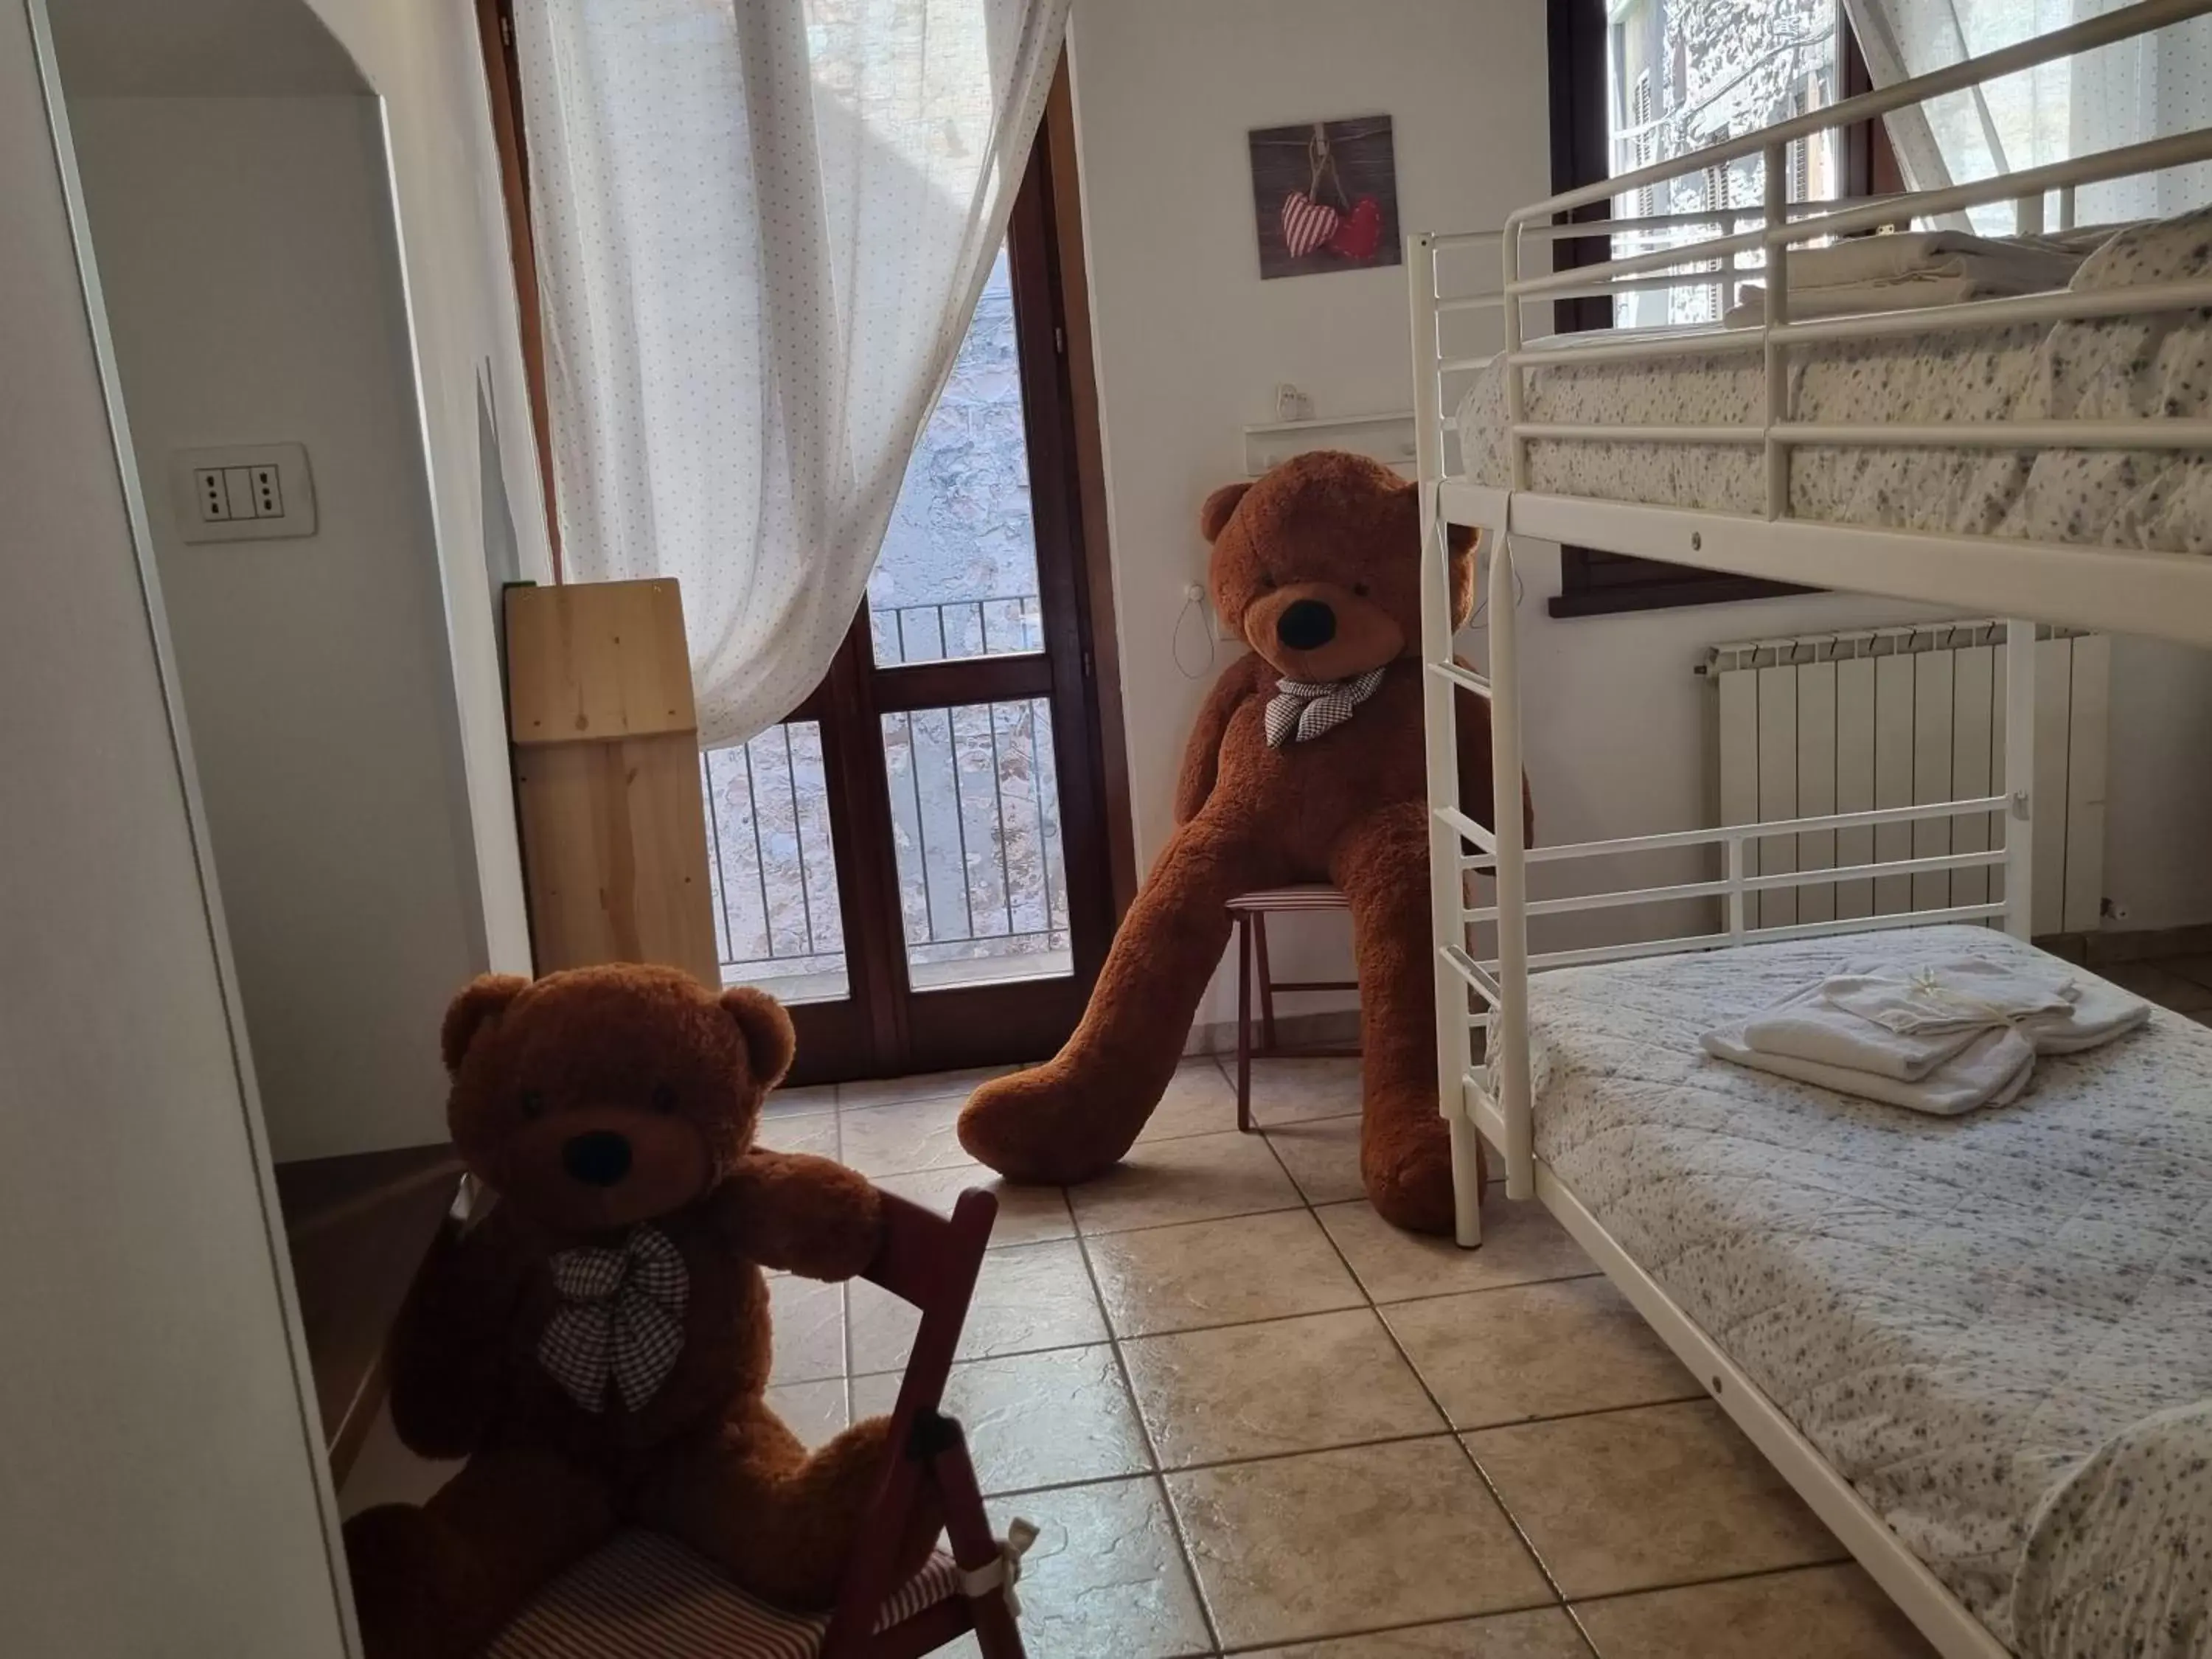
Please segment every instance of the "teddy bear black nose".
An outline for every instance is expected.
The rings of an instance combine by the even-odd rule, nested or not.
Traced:
[[[1332,608],[1320,600],[1299,599],[1286,608],[1279,618],[1276,632],[1281,643],[1295,650],[1314,649],[1332,641],[1336,630],[1336,622]]]
[[[589,1185],[605,1188],[618,1184],[629,1173],[632,1161],[632,1150],[625,1137],[611,1131],[591,1131],[572,1137],[562,1148],[562,1167],[573,1179]]]

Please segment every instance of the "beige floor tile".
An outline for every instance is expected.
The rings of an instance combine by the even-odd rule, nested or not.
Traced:
[[[1359,1163],[1362,1117],[1353,1116],[1304,1121],[1268,1128],[1266,1136],[1309,1203],[1322,1205],[1365,1197]]]
[[[1364,1308],[1289,1319],[1132,1340],[1122,1351],[1143,1416],[1165,1468],[1321,1449],[1438,1431],[1445,1425],[1373,1311]]]
[[[1603,1659],[1763,1659],[1786,1653],[1793,1659],[1934,1659],[1935,1651],[1859,1566],[1846,1564],[1656,1591],[1578,1605],[1577,1612]]]
[[[947,1097],[858,1109],[841,1108],[838,1113],[844,1163],[872,1177],[963,1165],[973,1162],[958,1143],[956,1122],[965,1097]]]
[[[2094,969],[2103,977],[2142,997],[2180,1013],[2212,1009],[2212,987],[2199,983],[2179,971],[2179,960],[2172,966],[2151,963],[2114,964]],[[2186,958],[2192,963],[2204,963],[2205,958]]]
[[[822,1085],[799,1088],[780,1088],[771,1091],[763,1103],[763,1117],[832,1111],[836,1104],[836,1085]]]
[[[1234,1130],[1237,1125],[1234,1089],[1209,1055],[1182,1061],[1139,1136],[1139,1143]]]
[[[1565,1612],[1548,1608],[1384,1632],[1249,1654],[1244,1659],[1589,1659],[1589,1651]]]
[[[818,1447],[847,1427],[849,1419],[846,1380],[842,1377],[771,1386],[766,1393],[767,1404],[807,1446]]]
[[[1484,1242],[1478,1249],[1462,1250],[1449,1238],[1408,1234],[1386,1223],[1364,1200],[1317,1207],[1316,1213],[1376,1303],[1571,1277],[1596,1271],[1586,1255],[1541,1205],[1534,1200],[1516,1204],[1504,1198],[1502,1183],[1486,1190],[1482,1208]]]
[[[1017,1185],[1006,1182],[981,1164],[969,1161],[932,1170],[876,1178],[876,1185],[948,1216],[963,1190],[973,1187],[992,1193],[1000,1201],[990,1243],[993,1249],[1073,1237],[1074,1227],[1064,1190],[1056,1187]]]
[[[1123,1163],[1102,1177],[1069,1189],[1069,1200],[1079,1230],[1089,1235],[1298,1207],[1300,1194],[1261,1135],[1239,1133],[1232,1128],[1226,1133],[1139,1143]]]
[[[2197,954],[2159,959],[2157,965],[2172,973],[2201,986],[2212,987],[2212,954]]]
[[[1540,1418],[1697,1398],[1703,1390],[1610,1282],[1600,1276],[1401,1302],[1382,1310],[1408,1357],[1458,1428],[1471,1429]]]
[[[962,1423],[983,1490],[990,1493],[1143,1473],[1152,1467],[1141,1430],[1110,1346],[1102,1345],[965,1362],[952,1368],[944,1408]],[[891,1410],[901,1376],[888,1373],[855,1380],[853,1408],[860,1417]]]
[[[1023,1562],[1020,1589],[1023,1644],[1034,1659],[1170,1659],[1210,1651],[1211,1641],[1158,1480],[1150,1476],[993,1500],[988,1508],[1000,1532],[1015,1515],[1037,1523],[1040,1534]]]
[[[1109,1334],[1078,1245],[1071,1241],[1055,1241],[994,1251],[986,1255],[957,1357],[982,1358],[1104,1341]],[[856,1280],[850,1294],[851,1368],[854,1375],[897,1370],[906,1364],[920,1317],[915,1309],[872,1284]]]
[[[1840,1559],[1843,1552],[1832,1536],[1713,1402],[1694,1401],[1477,1431],[1465,1441],[1568,1597],[1601,1595]]]
[[[843,1376],[846,1370],[845,1285],[823,1283],[790,1274],[777,1274],[769,1279],[772,1351],[771,1383],[798,1382]]]
[[[964,1099],[980,1082],[1018,1068],[1011,1066],[995,1066],[875,1080],[847,1083],[837,1085],[839,1107],[850,1110],[927,1099]]]
[[[1218,1466],[1165,1476],[1204,1595],[1224,1647],[1301,1640],[1543,1604],[1551,1598],[1544,1580],[1504,1514],[1449,1437]]]
[[[1361,1109],[1360,1061],[1357,1057],[1318,1059],[1277,1058],[1254,1060],[1252,1069],[1252,1112],[1255,1121],[1264,1126],[1356,1114]],[[1235,1058],[1231,1054],[1216,1057],[1234,1087]]]
[[[839,1157],[838,1121],[834,1110],[763,1117],[756,1136],[756,1144],[767,1149],[782,1152],[807,1154],[835,1160]]]
[[[1105,1235],[1087,1244],[1109,1316],[1117,1334],[1127,1338],[1358,1306],[1364,1297],[1310,1212],[1301,1210]]]

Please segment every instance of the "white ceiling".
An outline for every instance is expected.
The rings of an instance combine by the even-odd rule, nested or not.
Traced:
[[[64,88],[72,96],[249,96],[368,93],[373,89],[305,0],[47,0]]]

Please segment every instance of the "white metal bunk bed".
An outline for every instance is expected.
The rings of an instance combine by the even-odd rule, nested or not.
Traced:
[[[2011,623],[2003,649],[2003,792],[1974,799],[1560,846],[1524,847],[1518,814],[1504,813],[1493,833],[1460,813],[1454,721],[1462,688],[1490,700],[1496,799],[1516,799],[1522,772],[1515,540],[1571,544],[1759,577],[2212,646],[2212,554],[1814,520],[1794,510],[1792,458],[1804,452],[2141,453],[2175,461],[2212,450],[2212,409],[2130,419],[1802,419],[1793,410],[1790,372],[1808,350],[1921,336],[2172,315],[2212,307],[2212,275],[1891,312],[1790,321],[1790,246],[2010,202],[2017,234],[2041,232],[2052,199],[2058,228],[2070,228],[2077,190],[2212,159],[2212,130],[2194,131],[1999,178],[1870,202],[1788,203],[1790,143],[2212,11],[2212,0],[2146,0],[2026,43],[1522,209],[1498,230],[1407,239],[1425,550],[1424,636],[1439,1062],[1453,1142],[1462,1245],[1480,1242],[1475,1134],[1502,1152],[1509,1198],[1543,1200],[1939,1650],[1949,1656],[2003,1655],[2008,1646],[1715,1337],[1540,1155],[1532,1067],[1530,970],[1610,964],[1705,952],[1929,924],[1993,923],[2024,942],[2031,899],[2034,622]],[[1532,418],[1531,380],[1577,367],[1742,358],[1764,376],[1752,418],[1738,426]],[[1552,490],[1532,489],[1532,448],[1569,458],[1607,445],[1738,447],[1763,458],[1765,512],[1733,512],[1577,494],[1572,466],[1551,466]],[[1525,338],[1525,308],[1671,283],[1705,285],[1739,274],[1738,254],[1765,253],[1764,320],[1736,329]],[[1769,927],[1747,921],[1747,893],[1981,866],[2003,896],[1916,912]],[[1747,872],[1746,848],[1758,839],[1966,817],[1991,822],[1990,849],[1765,876]],[[1574,210],[1753,155],[1763,157],[1767,189],[1759,208],[1632,221],[1570,222]],[[1529,955],[1528,919],[1681,900],[1704,900],[1724,920],[1715,932]],[[1697,848],[1719,848],[1720,874],[1707,881],[1530,900],[1528,866]],[[1455,661],[1444,538],[1448,524],[1476,526],[1487,567],[1487,672]],[[1567,240],[1686,224],[1711,228],[1698,242],[1553,270],[1541,254]],[[1452,399],[1481,375],[1502,381],[1502,418],[1489,433],[1467,430]],[[1466,313],[1502,320],[1503,351],[1456,356],[1444,343]],[[1453,293],[1444,276],[1502,254],[1502,287]],[[1468,872],[1495,875],[1495,903],[1468,907]],[[1504,440],[1502,478],[1477,465],[1492,437]],[[1484,1060],[1474,1059],[1476,1024],[1487,1028]],[[2159,1043],[2206,1041],[2168,1030]]]

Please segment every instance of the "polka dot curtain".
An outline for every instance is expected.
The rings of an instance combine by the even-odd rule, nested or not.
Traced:
[[[941,389],[1004,231],[1060,50],[1069,0],[533,0],[514,9],[545,337],[556,491],[568,576],[580,581],[673,575],[682,582],[703,744],[732,744],[779,720],[818,683],[860,603],[912,450]]]
[[[1887,117],[1889,134],[1911,187],[1923,189],[1996,176],[2191,130],[2212,121],[2212,17],[2205,15],[2013,75]],[[1875,86],[1886,86],[2124,7],[2123,0],[1843,0]],[[2212,202],[2212,166],[2197,165],[2147,177],[2082,186],[2075,204],[2076,223],[2087,226],[2178,214]],[[2010,234],[2014,223],[2010,204],[1973,210],[1972,226],[1985,234]]]

